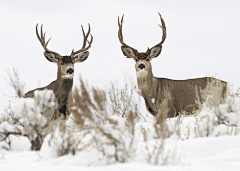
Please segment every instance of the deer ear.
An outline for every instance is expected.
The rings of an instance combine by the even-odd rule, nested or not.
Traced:
[[[134,60],[136,57],[136,55],[134,51],[129,47],[125,46],[121,46],[121,47],[123,54],[129,58],[133,58]]]
[[[84,52],[78,54],[73,57],[73,62],[81,62],[85,61],[88,57],[89,56],[89,52],[88,51],[84,51]]]
[[[59,59],[56,55],[50,52],[44,52],[44,56],[47,57],[45,58],[51,62],[53,62],[57,63]]]
[[[158,56],[159,56],[160,52],[161,53],[162,48],[161,44],[160,46],[156,46],[150,49],[149,58],[154,58]]]

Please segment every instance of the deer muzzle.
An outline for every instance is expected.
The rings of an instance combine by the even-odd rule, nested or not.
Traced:
[[[71,68],[67,70],[67,74],[71,74],[70,75],[75,71]]]
[[[144,64],[140,64],[138,67],[138,68],[143,69],[145,68],[145,65]]]

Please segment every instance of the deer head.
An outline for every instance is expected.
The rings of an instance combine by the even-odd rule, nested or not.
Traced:
[[[160,55],[162,49],[162,45],[164,42],[166,38],[166,28],[165,23],[160,14],[159,12],[159,14],[162,25],[159,25],[163,32],[162,38],[161,42],[149,49],[149,47],[146,52],[139,53],[137,50],[128,45],[124,43],[123,38],[122,29],[124,14],[121,19],[121,22],[119,18],[118,19],[118,23],[119,29],[118,33],[119,41],[120,41],[122,45],[121,48],[123,53],[127,58],[131,58],[135,60],[136,62],[135,66],[137,73],[140,72],[139,76],[144,76],[146,74],[142,74],[145,72],[147,74],[148,71],[151,71],[151,65],[150,61]]]
[[[58,78],[67,79],[71,79],[73,78],[74,68],[74,63],[78,62],[82,62],[86,60],[88,58],[89,52],[87,51],[91,46],[93,39],[92,35],[90,33],[90,26],[88,23],[89,27],[87,34],[85,34],[83,27],[82,25],[83,38],[83,45],[81,49],[74,52],[74,50],[72,50],[71,54],[68,56],[63,56],[58,53],[55,52],[48,49],[47,46],[51,38],[46,42],[45,41],[45,32],[43,35],[43,28],[42,30],[43,24],[41,27],[41,34],[39,37],[38,30],[38,23],[36,26],[36,32],[38,39],[40,42],[45,51],[44,54],[44,55],[48,61],[56,63],[58,66]],[[89,34],[91,36],[91,40],[89,42],[88,39]],[[88,42],[88,46],[86,46],[87,44]]]

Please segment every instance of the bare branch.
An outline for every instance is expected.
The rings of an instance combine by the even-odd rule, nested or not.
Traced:
[[[8,76],[9,80],[7,79],[6,79],[10,86],[14,88],[12,89],[14,89],[17,96],[17,97],[21,98],[19,97],[23,97],[24,93],[25,85],[26,84],[22,82],[19,77],[17,69],[13,68],[13,76],[11,73],[8,68],[6,71],[6,72]]]

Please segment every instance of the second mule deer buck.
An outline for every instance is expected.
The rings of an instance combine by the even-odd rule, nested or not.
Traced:
[[[81,49],[76,51],[72,50],[71,54],[68,56],[63,56],[55,52],[48,49],[47,46],[51,38],[46,42],[45,39],[45,33],[43,33],[42,26],[41,27],[41,33],[39,37],[38,30],[38,23],[36,26],[36,31],[37,37],[45,51],[44,55],[48,61],[52,62],[57,64],[58,68],[57,77],[57,79],[48,85],[48,86],[35,89],[26,93],[24,97],[26,98],[29,97],[33,97],[34,95],[34,91],[39,90],[48,89],[53,91],[58,101],[58,107],[60,114],[67,115],[65,114],[70,114],[67,110],[66,103],[67,105],[68,97],[71,98],[72,88],[73,85],[74,63],[81,62],[85,61],[88,58],[89,52],[87,51],[91,46],[93,39],[92,35],[90,33],[90,24],[87,34],[85,34],[84,30],[82,25],[83,39],[83,45]],[[89,34],[91,38],[90,41],[88,40]]]
[[[159,12],[159,14],[162,25],[159,25],[163,31],[162,40],[156,45],[149,49],[149,47],[146,52],[140,53],[135,49],[127,45],[123,40],[122,28],[123,24],[123,14],[121,21],[118,17],[118,24],[119,28],[118,35],[119,40],[122,44],[121,48],[123,53],[127,58],[131,58],[135,60],[136,64],[135,65],[138,87],[141,91],[141,94],[144,98],[147,110],[153,115],[157,115],[159,112],[159,108],[164,98],[168,98],[168,102],[169,111],[166,117],[172,117],[176,116],[180,112],[185,111],[191,113],[200,106],[195,103],[196,94],[200,94],[201,90],[204,90],[207,86],[209,82],[215,82],[215,85],[221,86],[221,97],[225,96],[227,88],[227,83],[221,80],[214,78],[207,77],[191,79],[183,80],[174,80],[166,78],[158,78],[153,76],[151,63],[150,61],[160,55],[162,49],[162,45],[166,38],[166,27],[165,23]],[[203,103],[204,101],[203,97],[200,95],[200,103]]]

